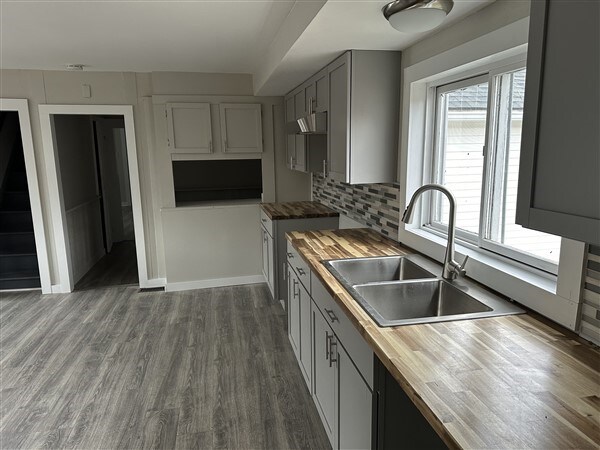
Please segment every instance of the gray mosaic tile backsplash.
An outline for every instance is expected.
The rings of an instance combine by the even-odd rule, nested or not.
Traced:
[[[583,297],[583,303],[581,312],[580,335],[585,338],[592,341],[600,346],[600,246],[590,245],[588,250],[587,261],[584,271],[584,277],[583,282],[584,286]]]
[[[398,229],[400,216],[399,201],[399,183],[354,185],[338,182],[314,173],[313,178],[313,200],[318,201],[347,216],[352,219],[365,225],[394,240],[398,241]]]

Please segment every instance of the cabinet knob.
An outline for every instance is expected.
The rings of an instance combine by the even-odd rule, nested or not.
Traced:
[[[298,274],[302,276],[306,274],[305,270],[299,267],[296,267],[296,269],[298,273]]]
[[[287,257],[291,259],[295,257],[294,256],[293,253],[289,252],[287,252]]]

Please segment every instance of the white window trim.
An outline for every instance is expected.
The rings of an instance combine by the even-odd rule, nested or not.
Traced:
[[[427,95],[432,81],[449,82],[457,79],[457,74],[474,76],[482,73],[481,67],[486,66],[485,73],[496,64],[500,66],[519,62],[523,58],[528,37],[528,17],[491,32],[405,69],[403,75],[403,95],[399,166],[400,196],[400,207],[404,208],[411,194],[426,181],[424,175],[431,167],[431,156],[423,159],[423,149],[430,148],[433,135],[431,115],[431,95]],[[553,277],[542,271],[512,261],[487,251],[475,250],[459,243],[456,247],[457,258],[460,262],[468,254],[471,259],[467,267],[468,276],[526,306],[573,330],[578,326],[578,313],[580,305],[581,283],[586,244],[562,238],[558,275]],[[412,224],[399,224],[399,241],[438,261],[442,262],[447,239],[421,229],[423,209],[429,207],[428,197],[423,197],[415,213]]]
[[[437,130],[440,125],[439,111],[437,111],[437,101],[440,94],[486,82],[489,83],[489,94],[487,112],[488,124],[485,131],[485,147],[490,148],[492,137],[491,123],[495,120],[494,77],[506,73],[520,70],[526,68],[526,52],[521,55],[503,60],[495,61],[475,70],[480,75],[473,75],[473,70],[466,73],[458,73],[451,78],[435,79],[427,84],[427,95],[431,97],[427,99],[427,104],[436,117],[430,117],[432,130]],[[463,241],[467,246],[472,245],[486,251],[497,253],[499,258],[505,258],[557,275],[558,271],[558,264],[484,238],[485,221],[481,219],[478,233],[456,228],[456,238]],[[425,150],[424,158],[432,164],[424,166],[423,183],[439,182],[436,178],[436,171],[439,177],[439,163],[438,144],[432,138]],[[434,210],[437,205],[430,201],[430,206],[424,213],[421,223],[427,223],[427,229],[440,234],[447,233],[447,227],[444,223],[433,222]],[[489,195],[490,186],[489,165],[489,151],[484,158],[483,178],[486,183],[482,190],[481,209],[485,209],[486,204],[484,197]]]

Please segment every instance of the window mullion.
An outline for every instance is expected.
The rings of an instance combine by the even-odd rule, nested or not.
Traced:
[[[491,223],[490,205],[491,183],[493,176],[493,161],[494,147],[493,143],[494,129],[493,124],[495,121],[495,95],[496,87],[494,81],[494,77],[489,76],[488,85],[488,100],[486,118],[485,145],[483,149],[483,158],[482,189],[480,212],[480,224],[478,236],[478,247],[484,247],[484,238],[488,233]]]

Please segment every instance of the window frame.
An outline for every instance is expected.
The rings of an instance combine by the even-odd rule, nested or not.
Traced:
[[[489,217],[492,213],[491,200],[494,190],[494,166],[489,159],[495,156],[494,141],[496,137],[497,109],[497,86],[500,75],[526,69],[526,61],[524,57],[517,61],[508,63],[504,61],[484,67],[459,73],[452,77],[435,79],[427,83],[427,127],[432,130],[432,137],[426,145],[423,154],[423,179],[432,182],[437,182],[443,169],[440,164],[441,154],[439,143],[441,132],[441,117],[439,105],[439,99],[442,94],[455,90],[488,82],[488,95],[483,153],[483,166],[479,226],[478,234],[466,230],[456,229],[456,241],[478,250],[492,253],[513,262],[527,265],[556,276],[559,269],[558,264],[485,238],[490,221]],[[435,221],[437,204],[430,195],[422,211],[421,228],[440,236],[447,236],[447,225]]]

